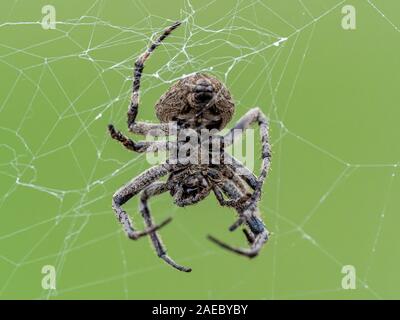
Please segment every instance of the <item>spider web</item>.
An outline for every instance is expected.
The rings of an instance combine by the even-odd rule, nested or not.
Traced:
[[[400,261],[395,245],[398,180],[398,137],[394,101],[398,101],[398,91],[388,83],[396,57],[389,54],[387,65],[373,61],[373,54],[395,51],[399,28],[394,12],[395,2],[384,6],[370,0],[356,4],[358,24],[356,32],[341,29],[341,9],[348,1],[326,0],[269,1],[265,0],[233,1],[223,5],[214,1],[177,1],[164,5],[146,1],[121,1],[91,0],[84,5],[76,1],[66,4],[56,1],[57,25],[56,30],[42,30],[41,24],[42,1],[16,1],[2,3],[0,26],[0,67],[4,78],[0,95],[0,211],[0,297],[44,299],[78,297],[87,298],[304,298],[392,298],[398,295],[399,282],[394,280]],[[237,244],[245,244],[239,232],[231,235],[225,231],[234,218],[230,210],[217,207],[212,196],[192,209],[175,208],[167,194],[152,199],[151,208],[157,222],[172,214],[174,221],[161,232],[170,254],[181,264],[194,267],[190,276],[173,271],[155,257],[147,241],[129,242],[116,222],[110,205],[112,193],[148,167],[145,156],[127,152],[109,138],[105,129],[109,121],[125,132],[125,118],[130,92],[133,61],[155,36],[177,18],[184,22],[149,59],[143,76],[139,119],[156,121],[152,104],[175,81],[186,74],[202,71],[211,73],[226,83],[237,102],[236,120],[251,107],[260,106],[270,119],[272,136],[273,161],[260,208],[273,235],[260,257],[250,262],[222,251],[204,240],[204,234],[211,233]],[[359,64],[359,68],[381,68],[382,86],[363,95],[356,90],[366,83],[380,84],[372,74],[331,75],[340,59],[350,59],[359,46],[369,46],[359,40],[372,31],[371,37],[385,36]],[[53,264],[57,273],[57,290],[46,290],[41,287],[41,267]],[[341,286],[343,265],[354,265],[357,271],[357,290],[344,290]],[[137,198],[125,206],[138,227],[143,227],[137,214]],[[349,52],[335,48],[332,38],[347,45],[356,42]],[[386,104],[377,109],[379,93]],[[319,67],[328,68],[326,75]]]

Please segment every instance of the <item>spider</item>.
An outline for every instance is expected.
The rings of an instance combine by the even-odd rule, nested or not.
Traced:
[[[231,246],[209,235],[208,239],[225,249],[250,258],[257,256],[261,248],[268,241],[269,233],[260,217],[257,206],[261,196],[262,187],[269,169],[271,155],[269,142],[267,118],[259,108],[252,108],[244,115],[227,134],[213,136],[223,141],[220,151],[222,161],[218,164],[174,164],[169,161],[152,167],[133,179],[114,194],[112,200],[112,207],[127,236],[135,241],[145,235],[149,236],[158,256],[171,266],[181,271],[190,272],[191,268],[181,266],[169,257],[157,231],[171,221],[171,217],[159,224],[154,224],[148,205],[148,200],[152,197],[169,191],[176,205],[181,207],[197,203],[213,192],[220,205],[234,208],[239,216],[229,230],[233,231],[244,224],[243,232],[249,244],[249,248],[239,248]],[[140,135],[164,136],[177,135],[171,129],[170,123],[176,123],[179,131],[188,128],[197,132],[204,128],[209,129],[222,130],[232,118],[235,106],[232,97],[224,84],[214,77],[204,73],[197,73],[184,77],[171,86],[169,90],[161,96],[155,107],[159,123],[137,122],[140,82],[145,62],[151,54],[171,32],[182,23],[177,21],[165,30],[134,63],[134,75],[131,99],[127,115],[128,130],[132,133]],[[259,125],[262,147],[262,166],[258,177],[236,159],[224,151],[225,147],[233,143],[237,130],[245,130],[255,123]],[[118,141],[129,150],[140,153],[166,150],[170,147],[167,141],[134,141],[117,130],[110,123],[108,130],[112,138]],[[126,211],[121,207],[129,200],[141,192],[139,209],[144,219],[146,227],[143,231],[136,230]],[[168,180],[164,182],[157,181],[168,174]],[[240,169],[241,175],[237,174]]]

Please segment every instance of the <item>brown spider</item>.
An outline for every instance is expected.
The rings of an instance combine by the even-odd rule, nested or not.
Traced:
[[[216,138],[223,142],[220,150],[222,162],[215,164],[172,164],[171,161],[152,167],[133,179],[113,195],[112,206],[128,237],[134,240],[148,234],[159,257],[172,266],[181,271],[190,272],[190,268],[179,265],[167,255],[157,231],[171,221],[170,217],[160,224],[154,224],[147,203],[150,197],[169,191],[176,205],[183,206],[194,204],[204,199],[212,190],[221,206],[233,207],[238,212],[238,219],[230,228],[231,232],[244,223],[249,227],[243,230],[250,246],[249,248],[235,248],[210,236],[207,238],[226,249],[250,258],[257,256],[264,243],[268,240],[268,232],[258,213],[257,204],[260,199],[263,184],[270,165],[270,150],[268,132],[268,123],[266,117],[259,108],[253,108],[247,112],[225,136],[215,135],[211,138]],[[198,133],[203,129],[222,130],[232,118],[235,105],[227,88],[218,79],[206,74],[198,73],[185,77],[174,84],[160,99],[155,106],[159,123],[135,122],[138,111],[140,81],[145,62],[150,55],[171,32],[179,26],[181,22],[174,22],[135,62],[132,96],[128,112],[128,128],[130,132],[141,135],[164,136],[175,135],[185,129],[189,129]],[[259,124],[262,146],[262,165],[260,175],[257,177],[236,159],[224,151],[224,147],[232,144],[236,136],[234,132],[250,127],[254,123]],[[170,149],[170,143],[162,141],[133,141],[115,129],[112,124],[108,128],[112,138],[122,143],[127,149],[137,152],[152,152]],[[129,216],[121,207],[124,204],[141,191],[140,204],[140,211],[147,227],[143,232],[135,230]],[[167,182],[157,182],[161,177],[169,175]],[[172,132],[170,123],[177,124],[177,132]],[[240,169],[241,175],[237,174]]]

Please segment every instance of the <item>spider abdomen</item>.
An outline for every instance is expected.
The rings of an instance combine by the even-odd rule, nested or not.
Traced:
[[[203,73],[197,73],[181,79],[171,86],[171,88],[164,94],[155,105],[157,116],[161,122],[169,122],[173,121],[184,127],[195,129],[204,128],[222,130],[233,116],[235,105],[230,93],[223,83],[214,77]]]

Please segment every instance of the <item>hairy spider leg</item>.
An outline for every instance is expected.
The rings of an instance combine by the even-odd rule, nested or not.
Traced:
[[[259,108],[253,108],[246,113],[224,137],[225,143],[227,145],[231,144],[235,138],[234,133],[238,130],[242,131],[250,127],[253,123],[257,123],[260,128],[260,132],[262,147],[262,162],[261,169],[256,185],[252,183],[254,187],[254,191],[249,200],[246,201],[247,207],[243,209],[235,205],[240,217],[229,229],[233,231],[245,222],[249,227],[252,233],[245,232],[245,234],[251,244],[250,248],[235,248],[211,236],[207,238],[225,249],[251,258],[257,256],[263,245],[267,242],[269,233],[261,219],[256,215],[257,209],[257,204],[260,198],[263,185],[269,170],[271,157],[268,129],[268,123],[266,117]],[[252,182],[248,175],[247,180],[249,184]],[[240,162],[236,162],[234,166],[238,167]],[[236,185],[240,192],[241,187]],[[229,188],[224,190],[229,192]]]
[[[229,245],[221,241],[210,235],[209,234],[208,239],[225,249],[232,252],[251,258],[257,256],[259,252],[267,241],[269,233],[260,217],[256,215],[255,210],[247,216],[245,221],[250,230],[242,229],[250,245],[250,248],[237,248]],[[231,180],[225,182],[222,186],[222,190],[230,199],[229,204],[236,209],[239,215],[243,214],[239,205],[242,194],[236,184]],[[223,196],[219,189],[216,194],[217,198],[220,201]]]
[[[178,21],[163,31],[163,34],[153,43],[149,47],[137,60],[134,65],[134,77],[131,100],[127,115],[128,128],[131,132],[142,135],[161,136],[165,136],[171,134],[173,130],[171,130],[171,124],[167,123],[157,124],[141,122],[135,122],[138,111],[140,82],[141,77],[144,67],[144,63],[150,55],[172,31],[182,23]],[[123,143],[125,147],[131,150],[139,152],[145,152],[148,147],[143,147],[141,142],[136,143],[132,140],[123,136],[120,132],[115,130],[114,126],[111,124],[107,127],[112,138]]]
[[[112,205],[118,220],[121,223],[126,234],[131,239],[136,240],[141,237],[161,228],[170,222],[171,218],[167,219],[161,223],[143,231],[136,231],[126,211],[123,210],[121,206],[145,188],[155,181],[169,173],[172,169],[170,165],[164,164],[163,165],[155,166],[147,170],[137,177],[132,180],[126,185],[118,190],[113,196]]]
[[[145,52],[139,57],[135,63],[134,68],[134,79],[133,83],[131,100],[127,115],[128,119],[127,118],[128,128],[131,128],[135,121],[138,112],[139,100],[139,96],[140,82],[145,62],[151,54],[161,43],[169,34],[181,24],[181,22],[177,21],[165,30],[157,40],[151,44]]]
[[[140,141],[136,142],[122,134],[121,132],[115,129],[113,125],[109,124],[108,128],[111,138],[119,142],[128,150],[140,153],[149,152],[155,152],[169,150],[170,148],[171,142],[165,141]]]
[[[263,185],[268,173],[270,167],[271,157],[269,138],[268,122],[266,117],[260,108],[253,108],[248,111],[235,125],[225,136],[224,139],[227,145],[233,142],[234,137],[234,132],[242,132],[251,126],[252,124],[257,123],[260,128],[260,132],[262,148],[261,157],[262,159],[261,170],[259,175],[252,195],[250,201],[249,211],[254,211],[260,198]],[[231,228],[232,231],[241,225],[246,219],[243,215]],[[236,167],[238,164],[236,162]]]
[[[140,202],[140,212],[141,212],[145,222],[148,229],[154,230],[150,234],[150,238],[158,256],[162,259],[168,264],[177,269],[184,272],[191,272],[193,269],[182,266],[178,264],[172,259],[167,255],[167,251],[165,247],[162,243],[161,239],[157,233],[154,229],[154,225],[149,208],[147,203],[150,197],[158,195],[169,190],[166,183],[159,182],[152,184],[142,191]]]

